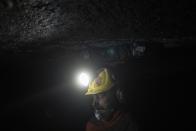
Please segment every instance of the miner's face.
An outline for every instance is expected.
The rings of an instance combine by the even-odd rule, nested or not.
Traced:
[[[92,106],[97,109],[103,109],[104,110],[105,108],[106,110],[109,104],[109,97],[107,93],[101,93],[99,94],[93,95],[93,99]]]

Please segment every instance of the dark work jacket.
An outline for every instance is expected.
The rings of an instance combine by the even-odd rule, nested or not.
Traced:
[[[117,112],[114,112],[111,119],[107,121],[106,121],[97,120],[94,118],[87,122],[86,129],[86,131],[137,131],[135,124],[132,122],[128,113],[124,113],[119,111],[115,111]]]

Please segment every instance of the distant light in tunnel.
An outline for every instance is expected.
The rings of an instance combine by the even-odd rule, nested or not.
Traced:
[[[80,75],[77,76],[78,85],[79,84],[81,88],[86,88],[88,85],[90,81],[90,75],[86,72],[82,72],[78,74]]]

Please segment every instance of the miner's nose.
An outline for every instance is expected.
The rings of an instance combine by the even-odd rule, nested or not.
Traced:
[[[93,97],[92,106],[94,107],[98,106],[98,98],[95,94]]]

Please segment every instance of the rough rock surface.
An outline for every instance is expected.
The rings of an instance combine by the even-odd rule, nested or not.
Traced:
[[[196,35],[195,18],[196,14],[194,1],[192,0],[187,1],[151,0],[138,1],[132,0],[65,0],[2,0],[0,3],[0,37],[1,47],[6,49],[13,48],[17,48],[23,46],[38,46],[46,44],[50,41],[77,41],[86,40],[109,39],[136,39],[141,38],[145,39],[158,38],[173,38],[177,39],[184,38],[192,38]]]

